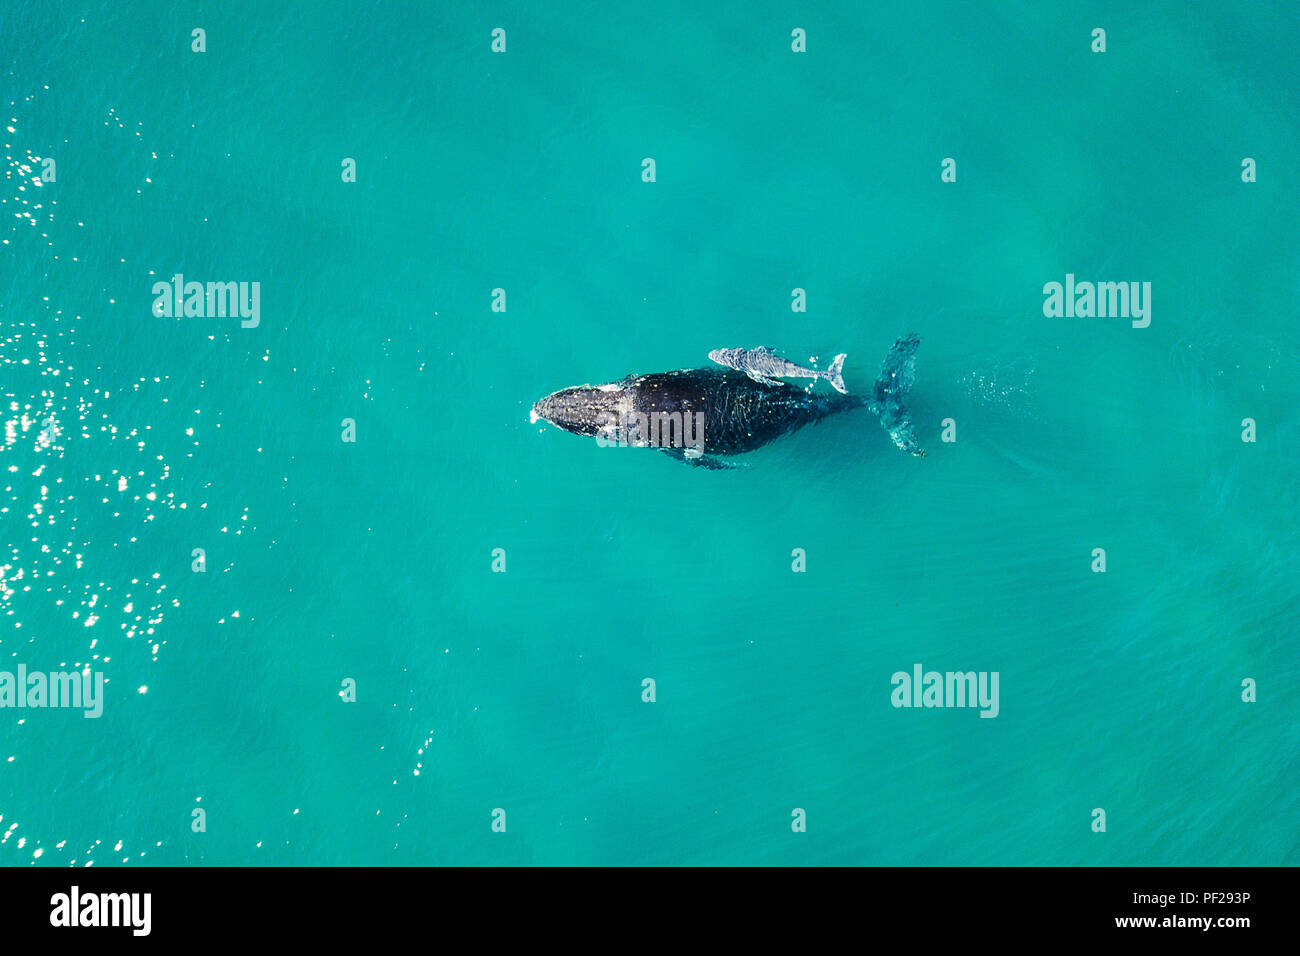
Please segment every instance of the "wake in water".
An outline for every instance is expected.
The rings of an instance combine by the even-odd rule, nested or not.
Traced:
[[[958,379],[966,395],[975,401],[978,406],[1006,410],[1017,417],[1035,421],[1039,420],[1036,410],[1032,389],[1034,369],[1021,359],[1010,363],[999,364],[985,370],[974,370]]]

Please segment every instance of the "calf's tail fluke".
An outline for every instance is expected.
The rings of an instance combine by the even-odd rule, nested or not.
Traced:
[[[920,342],[919,336],[913,333],[898,340],[890,350],[882,366],[881,374],[873,388],[871,406],[894,442],[901,450],[920,457],[926,456],[916,440],[913,424],[905,404],[915,378],[915,355]]]
[[[836,356],[823,375],[831,386],[843,395],[847,393],[842,376],[842,367],[847,354],[841,353]]]

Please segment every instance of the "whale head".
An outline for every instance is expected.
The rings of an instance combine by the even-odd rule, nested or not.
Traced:
[[[594,437],[619,419],[621,403],[625,401],[623,387],[616,385],[606,385],[596,386],[584,385],[563,389],[546,396],[535,403],[530,412],[530,422],[535,423],[540,419],[576,434]]]

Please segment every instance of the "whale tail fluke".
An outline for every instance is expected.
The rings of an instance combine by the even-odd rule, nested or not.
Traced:
[[[915,378],[915,355],[920,343],[919,336],[913,333],[898,340],[888,353],[882,367],[881,375],[874,385],[871,405],[894,442],[901,450],[920,457],[926,456],[916,440],[914,426],[905,403],[908,397]]]
[[[842,375],[842,367],[847,354],[841,353],[836,356],[824,374],[825,378],[832,387],[842,394],[847,394]]]

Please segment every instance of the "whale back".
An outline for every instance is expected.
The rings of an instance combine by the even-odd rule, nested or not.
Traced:
[[[702,368],[650,374],[637,377],[628,382],[635,410],[648,416],[661,413],[704,414],[704,453],[727,455],[751,451],[781,436],[836,412],[866,404],[866,400],[856,396],[818,394],[787,384],[767,385],[754,381],[745,373],[725,368]]]

